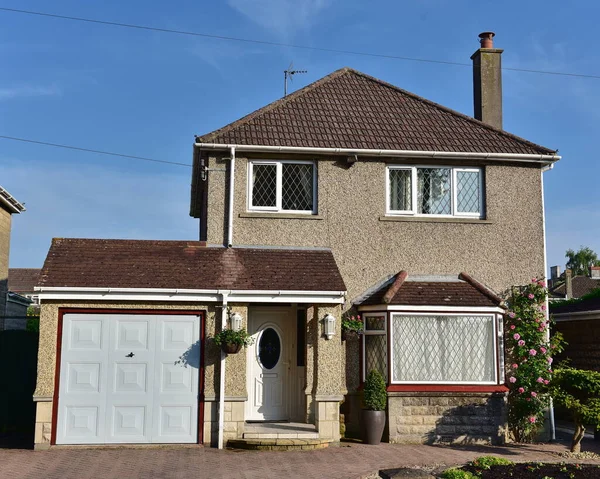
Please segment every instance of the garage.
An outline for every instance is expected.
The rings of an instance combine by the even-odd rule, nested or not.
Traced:
[[[168,314],[154,311],[134,312],[120,311],[100,312],[88,311],[63,312],[59,328],[58,367],[57,372],[59,392],[54,409],[56,413],[56,444],[165,443],[198,443],[198,422],[203,314],[186,312]]]

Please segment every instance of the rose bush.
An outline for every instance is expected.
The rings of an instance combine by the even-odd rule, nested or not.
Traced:
[[[547,389],[551,381],[553,356],[562,350],[562,337],[557,333],[548,341],[549,322],[546,303],[547,291],[544,279],[533,278],[529,285],[512,288],[507,299],[508,311],[505,318],[505,322],[508,332],[506,346],[507,358],[511,359],[507,374],[507,378],[509,414],[508,419],[509,429],[516,442],[531,442],[542,425],[545,411],[549,405],[550,397]]]

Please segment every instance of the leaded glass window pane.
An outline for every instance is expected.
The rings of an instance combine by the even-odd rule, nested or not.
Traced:
[[[386,335],[364,335],[365,343],[365,376],[367,376],[370,371],[374,369],[381,373],[387,383],[387,356]]]
[[[495,362],[494,358],[495,340],[493,316],[415,316],[393,315],[391,320],[392,340],[393,382],[495,382]]]
[[[385,331],[385,316],[365,316],[365,329],[369,331]]]
[[[284,163],[282,166],[282,210],[307,211],[313,211],[313,164],[294,164]]]
[[[277,166],[274,164],[254,164],[252,170],[252,206],[257,207],[276,207],[277,203]]]
[[[390,210],[397,211],[408,211],[412,210],[412,171],[409,169],[389,169],[389,182],[390,186],[389,191]]]
[[[464,213],[480,213],[480,171],[463,171],[459,170],[456,172],[457,186],[457,212]]]
[[[417,193],[417,213],[422,214],[452,215],[451,190],[451,168],[417,168],[417,175],[418,188]]]

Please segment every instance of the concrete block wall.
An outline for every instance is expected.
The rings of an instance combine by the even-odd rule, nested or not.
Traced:
[[[505,393],[389,393],[388,402],[388,417],[389,443],[442,443],[465,444],[501,444],[505,442],[506,433],[505,429],[507,410]]]
[[[223,436],[225,446],[229,440],[238,439],[242,438],[244,432],[245,418],[245,401],[229,401],[226,400],[224,404],[224,419]],[[219,401],[206,401],[204,408],[204,425],[203,444],[215,447],[218,445],[218,431],[219,421],[218,417]]]

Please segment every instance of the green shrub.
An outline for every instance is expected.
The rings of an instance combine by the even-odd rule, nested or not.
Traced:
[[[451,468],[444,471],[440,476],[444,479],[475,479],[478,477],[470,472],[460,469],[455,468]]]
[[[571,452],[581,452],[581,442],[585,433],[585,426],[600,427],[600,372],[576,369],[568,367],[563,367],[554,371],[553,385],[551,391],[556,404],[565,408],[571,413],[575,424],[575,433],[572,440]]]
[[[376,370],[369,371],[369,373],[364,385],[364,389],[363,391],[365,408],[369,410],[382,411],[386,409],[387,399],[387,393],[385,380],[384,380],[382,375]]]
[[[34,332],[39,333],[39,327],[40,321],[39,317],[30,317],[27,319],[26,326],[26,331]]]
[[[493,456],[483,456],[478,458],[477,458],[471,462],[471,465],[477,469],[488,470],[493,466],[502,465],[511,465],[514,463],[507,459],[499,457]]]

